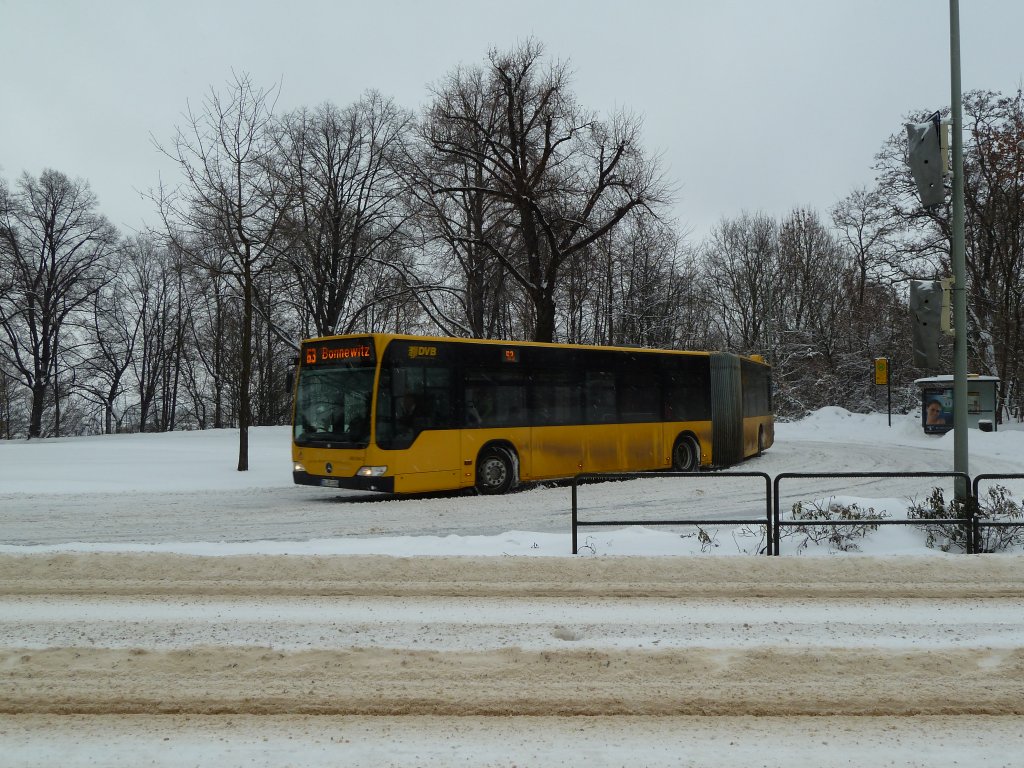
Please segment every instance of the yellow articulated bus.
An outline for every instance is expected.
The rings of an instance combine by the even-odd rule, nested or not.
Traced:
[[[293,420],[293,477],[296,484],[400,493],[476,488],[481,494],[503,494],[521,482],[570,477],[579,473],[660,470],[692,471],[735,464],[770,447],[774,438],[770,368],[758,357],[741,357],[733,354],[375,334],[323,337],[302,342],[296,378]]]

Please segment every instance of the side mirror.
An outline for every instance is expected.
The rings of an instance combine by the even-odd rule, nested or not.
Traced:
[[[297,369],[299,362],[298,355],[291,362],[287,370],[285,378],[285,394],[291,395],[294,392]]]

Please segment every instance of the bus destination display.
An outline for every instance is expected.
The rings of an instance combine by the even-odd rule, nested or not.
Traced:
[[[303,353],[303,360],[306,365],[357,363],[371,364],[375,361],[374,348],[370,339],[362,340],[347,339],[342,341],[326,341],[305,345]]]

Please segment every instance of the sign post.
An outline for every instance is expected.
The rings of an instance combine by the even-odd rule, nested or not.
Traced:
[[[887,399],[888,425],[891,429],[891,386],[889,372],[889,362],[888,358],[874,358],[874,381],[876,385],[885,385],[887,389]]]

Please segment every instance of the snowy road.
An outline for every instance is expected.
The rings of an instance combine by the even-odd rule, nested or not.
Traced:
[[[656,558],[535,559],[342,557],[336,558],[272,557],[208,558],[167,555],[78,555],[0,557],[0,669],[0,708],[9,713],[133,714],[235,712],[240,714],[627,715],[808,715],[1024,714],[1024,604],[1024,569],[1019,559],[851,559],[840,566],[828,559]]]
[[[243,765],[262,740],[261,765],[282,764],[288,740],[303,737],[324,762],[345,765],[554,765],[592,750],[595,765],[678,765],[681,748],[700,765],[726,765],[764,738],[766,717],[786,746],[760,758],[765,765],[785,765],[799,745],[817,745],[826,734],[837,745],[872,738],[858,755],[909,764],[939,744],[970,750],[982,765],[1024,742],[1017,727],[1024,710],[1024,563],[1018,558],[574,558],[217,557],[80,553],[0,557],[0,740],[17,765],[45,765],[47,756],[76,767],[74,743],[85,734],[103,734],[111,748],[106,765],[134,765],[140,749],[154,765],[181,765],[198,749],[203,765]],[[502,759],[478,755],[500,739]],[[734,747],[719,753],[715,745],[727,736]],[[156,746],[169,739],[175,760]],[[933,752],[931,765],[952,765]]]

